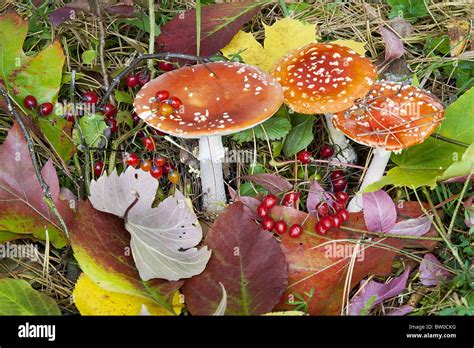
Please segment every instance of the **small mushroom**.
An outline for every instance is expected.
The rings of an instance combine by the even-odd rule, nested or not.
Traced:
[[[358,98],[363,98],[370,90],[376,78],[376,69],[369,59],[361,56],[348,47],[329,43],[312,43],[301,48],[294,50],[277,62],[271,73],[283,87],[285,98],[285,103],[295,111],[304,114],[314,114],[321,113],[325,114],[326,122],[332,142],[341,151],[336,158],[341,162],[349,163],[355,161],[356,155],[343,133],[334,128],[331,122],[332,114],[347,109],[353,105]]]
[[[147,124],[161,131],[180,138],[199,138],[199,154],[201,181],[203,196],[203,208],[212,213],[223,209],[226,201],[222,169],[222,160],[226,154],[220,137],[254,127],[272,116],[283,103],[283,90],[273,77],[253,66],[234,62],[214,62],[184,67],[164,74],[146,84],[138,93],[134,102],[135,111]],[[168,91],[170,95],[179,98],[183,106],[168,116],[159,113],[159,104],[154,95],[161,90]]]
[[[433,133],[444,117],[444,108],[441,102],[429,93],[413,86],[392,82],[381,81],[375,83],[366,98],[345,111],[337,113],[333,116],[333,125],[348,137],[357,142],[375,148],[373,157],[360,187],[360,193],[369,185],[380,180],[383,175],[392,151],[400,151],[414,145],[421,143]],[[362,198],[359,192],[350,202],[348,206],[348,211],[355,212],[362,210]]]

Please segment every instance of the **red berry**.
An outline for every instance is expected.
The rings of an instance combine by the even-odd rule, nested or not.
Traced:
[[[142,138],[142,144],[144,148],[150,151],[154,151],[155,149],[155,145],[153,139],[149,137],[146,137]]]
[[[329,229],[319,221],[315,226],[315,232],[320,235],[324,235]]]
[[[274,229],[277,234],[281,235],[285,233],[287,229],[287,225],[284,221],[280,220],[275,223]]]
[[[168,162],[167,162],[162,166],[164,174],[167,174],[175,168]]]
[[[27,95],[24,100],[24,104],[26,108],[32,110],[36,108],[37,106],[37,101],[35,97],[31,95]]]
[[[163,174],[163,170],[162,167],[154,166],[153,166],[150,171],[151,176],[157,179],[158,179],[162,178]]]
[[[175,69],[177,67],[173,64],[168,62],[162,61],[160,61],[159,64],[159,69],[165,71],[171,71]]]
[[[274,227],[275,223],[273,219],[269,217],[264,217],[262,223],[262,228],[267,231],[272,231]]]
[[[338,214],[335,214],[330,216],[332,220],[333,224],[333,225],[335,228],[339,228],[343,221],[342,217]]]
[[[140,163],[140,169],[147,172],[151,170],[152,164],[150,160],[148,159],[143,159]]]
[[[40,115],[44,116],[48,116],[53,110],[53,104],[48,102],[47,102],[39,105],[39,109],[38,110],[40,114]]]
[[[116,120],[114,119],[110,119],[108,123],[109,123],[109,126],[111,133],[115,133],[118,132],[118,124]]]
[[[326,158],[328,158],[334,155],[334,148],[332,146],[328,145],[324,145],[321,150],[321,157]]]
[[[302,226],[298,224],[295,224],[290,227],[289,232],[290,237],[295,238],[299,237],[303,232],[303,230]]]
[[[333,180],[334,180],[344,177],[344,172],[341,170],[336,170],[332,172],[330,176],[332,181]]]
[[[338,215],[342,218],[343,222],[347,222],[349,220],[350,216],[347,210],[343,208],[338,211],[337,210],[337,215]]]
[[[139,79],[137,75],[130,75],[126,77],[126,83],[128,87],[132,88],[136,87],[139,83]]]
[[[333,228],[333,222],[330,216],[324,216],[326,217],[322,217],[319,222],[320,223],[329,230],[332,226]]]
[[[346,188],[347,184],[347,179],[342,177],[332,181],[333,189],[336,191],[342,191]]]
[[[327,216],[329,212],[329,207],[327,203],[325,202],[321,202],[316,205],[316,209],[317,213],[321,216]]]
[[[340,202],[336,201],[334,203],[333,201],[332,208],[335,210],[333,211],[338,211],[343,208],[344,208],[344,207]]]
[[[262,204],[260,204],[257,208],[257,215],[262,218],[268,216],[269,212],[270,212],[268,208]]]
[[[303,164],[307,164],[310,163],[311,159],[311,153],[308,151],[301,151],[298,155],[297,157],[299,161]]]
[[[147,71],[143,71],[138,74],[139,85],[140,84],[142,86],[149,82],[150,80],[150,76]]]
[[[154,159],[154,164],[159,167],[163,167],[166,163],[166,158],[159,156]]]
[[[175,110],[179,110],[182,104],[182,102],[179,98],[172,96],[174,97],[170,97],[168,102]]]
[[[134,153],[129,153],[126,158],[126,163],[130,166],[135,168],[139,165],[140,161],[139,157]]]
[[[140,130],[136,132],[136,137],[140,138],[144,138],[145,136],[145,132],[142,130]]]
[[[68,123],[69,122],[75,122],[75,115],[73,113],[69,112],[65,115],[65,118]]]
[[[169,91],[165,90],[159,90],[161,91],[156,92],[155,96],[157,100],[157,101],[162,102],[169,99],[170,97],[170,95]]]
[[[276,206],[278,202],[277,201],[277,197],[272,194],[270,194],[265,196],[262,203],[266,208],[271,209],[275,206]]]
[[[83,94],[83,98],[86,103],[89,104],[96,104],[98,101],[98,97],[96,93],[92,91],[88,91]]]
[[[109,118],[113,118],[116,116],[117,112],[117,110],[115,106],[111,104],[108,103],[104,105],[104,111],[103,109],[104,115],[105,117]]]
[[[295,192],[291,192],[287,194],[286,194],[283,199],[282,204],[286,206],[294,206],[297,202],[299,198],[299,193]]]
[[[102,161],[96,161],[94,164],[93,171],[94,169],[94,175],[95,177],[99,177],[101,174],[103,170],[104,164]]]
[[[336,201],[342,205],[344,205],[348,202],[349,198],[349,196],[346,192],[342,191],[336,191],[334,195],[336,199]]]

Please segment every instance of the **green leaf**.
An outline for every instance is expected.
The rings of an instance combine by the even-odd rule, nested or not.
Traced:
[[[140,17],[139,18],[127,19],[123,19],[118,22],[120,23],[126,23],[135,27],[149,34],[150,32],[150,20],[148,15],[144,14],[140,15],[136,15]],[[161,30],[159,25],[155,25],[155,34],[158,35],[160,34]]]
[[[60,158],[65,162],[71,158],[75,151],[75,147],[72,141],[70,134],[70,130],[67,129],[68,123],[64,118],[57,117],[53,119],[38,119],[37,122],[42,132],[45,136],[52,147]]]
[[[6,278],[4,279],[0,279],[0,315],[16,316],[45,315],[62,315],[55,301],[46,295],[34,290],[25,280]]]
[[[97,55],[96,51],[94,50],[87,50],[82,53],[81,57],[84,64],[92,64],[94,61]]]
[[[133,98],[131,95],[125,92],[119,90],[115,90],[114,94],[115,96],[116,101],[119,102],[129,104],[133,104],[134,99]]]
[[[434,188],[437,181],[444,180],[454,177],[468,174],[472,169],[472,145],[474,141],[474,88],[472,88],[446,109],[444,121],[436,132],[445,137],[470,144],[469,149],[434,138],[429,138],[423,143],[405,150],[400,154],[391,156],[392,161],[398,165],[389,171],[380,181],[369,186],[365,191],[373,191],[381,188],[386,185],[405,186],[416,188],[425,185]]]
[[[425,45],[423,50],[428,56],[432,51],[436,51],[444,55],[446,55],[450,53],[450,48],[451,50],[449,38],[446,34],[442,36],[436,37],[433,38],[429,36],[427,36],[425,43]]]
[[[107,126],[102,115],[91,114],[93,115],[86,115],[81,117],[79,121],[82,131],[84,139],[87,145],[93,147],[97,147],[102,139],[102,137]],[[76,127],[73,131],[73,139],[75,144],[78,145],[82,144],[80,137],[80,133]]]
[[[389,18],[393,18],[399,16],[406,19],[415,19],[427,16],[429,14],[428,9],[426,4],[426,0],[387,0],[392,9],[389,14]]]
[[[290,130],[291,126],[290,122],[281,108],[275,115],[256,127],[237,133],[233,135],[233,140],[241,143],[246,142],[253,141],[255,131],[255,137],[259,140],[277,140],[282,138],[286,136]]]
[[[116,120],[119,125],[121,124],[125,124],[132,128],[133,124],[133,119],[129,111],[119,111],[116,117]]]
[[[303,121],[296,126],[291,129],[285,140],[283,147],[283,151],[286,157],[291,157],[308,146],[312,142],[314,137],[313,133],[313,129],[314,117],[305,117],[304,121]]]
[[[28,59],[23,51],[22,46],[27,34],[29,24],[16,14],[8,13],[0,16],[0,52],[3,52],[0,56],[0,77],[2,84],[6,83],[12,71],[20,66]]]

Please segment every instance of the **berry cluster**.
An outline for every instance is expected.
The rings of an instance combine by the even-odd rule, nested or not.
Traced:
[[[43,103],[38,106],[37,101],[35,97],[31,95],[29,95],[25,97],[24,101],[24,105],[27,109],[31,110],[35,110],[42,116],[47,116],[51,114],[53,110],[53,104],[49,102],[47,102]]]
[[[278,200],[275,195],[270,194],[265,196],[261,204],[257,208],[257,214],[262,220],[262,228],[267,231],[273,231],[279,235],[283,235],[288,230],[290,237],[295,238],[299,237],[303,232],[303,227],[299,224],[294,224],[288,228],[286,222],[282,220],[275,221],[274,219],[269,216],[270,212],[273,207],[277,206]],[[293,206],[298,203],[299,197],[299,193],[294,192],[290,192],[283,197],[281,204],[287,206]]]
[[[319,220],[315,226],[315,232],[321,235],[325,234],[333,227],[338,228],[343,223],[349,221],[349,214],[345,208],[345,206],[350,198],[347,193],[343,191],[339,191],[334,194],[334,201],[331,208],[327,202],[321,202],[315,207]]]
[[[143,71],[136,74],[131,74],[127,76],[126,75],[125,81],[127,86],[131,88],[133,88],[139,85],[143,86],[150,81],[150,75],[147,71]]]
[[[158,106],[154,105],[156,109],[162,116],[167,117],[172,114],[182,106],[182,102],[179,98],[174,96],[170,96],[170,92],[166,90],[161,90],[155,93],[155,102],[158,102]]]

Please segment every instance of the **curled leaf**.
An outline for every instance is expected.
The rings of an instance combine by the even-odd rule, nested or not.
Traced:
[[[425,255],[420,265],[419,271],[420,275],[420,279],[423,285],[428,286],[432,286],[436,285],[441,281],[449,278],[450,274],[447,270],[444,269],[442,265],[434,255],[430,253]]]
[[[251,181],[256,184],[261,185],[271,193],[277,195],[283,192],[286,192],[292,189],[292,185],[285,179],[277,175],[273,174],[255,174],[249,175],[243,177],[243,178]]]
[[[375,232],[390,232],[396,223],[397,215],[395,206],[389,195],[384,190],[380,190],[373,192],[363,193],[362,200],[363,198],[363,208],[364,220],[368,231]]]
[[[423,216],[418,218],[401,221],[396,223],[394,227],[390,231],[391,234],[407,235],[416,236],[421,236],[427,233],[430,229],[432,224],[431,219],[427,216]]]

